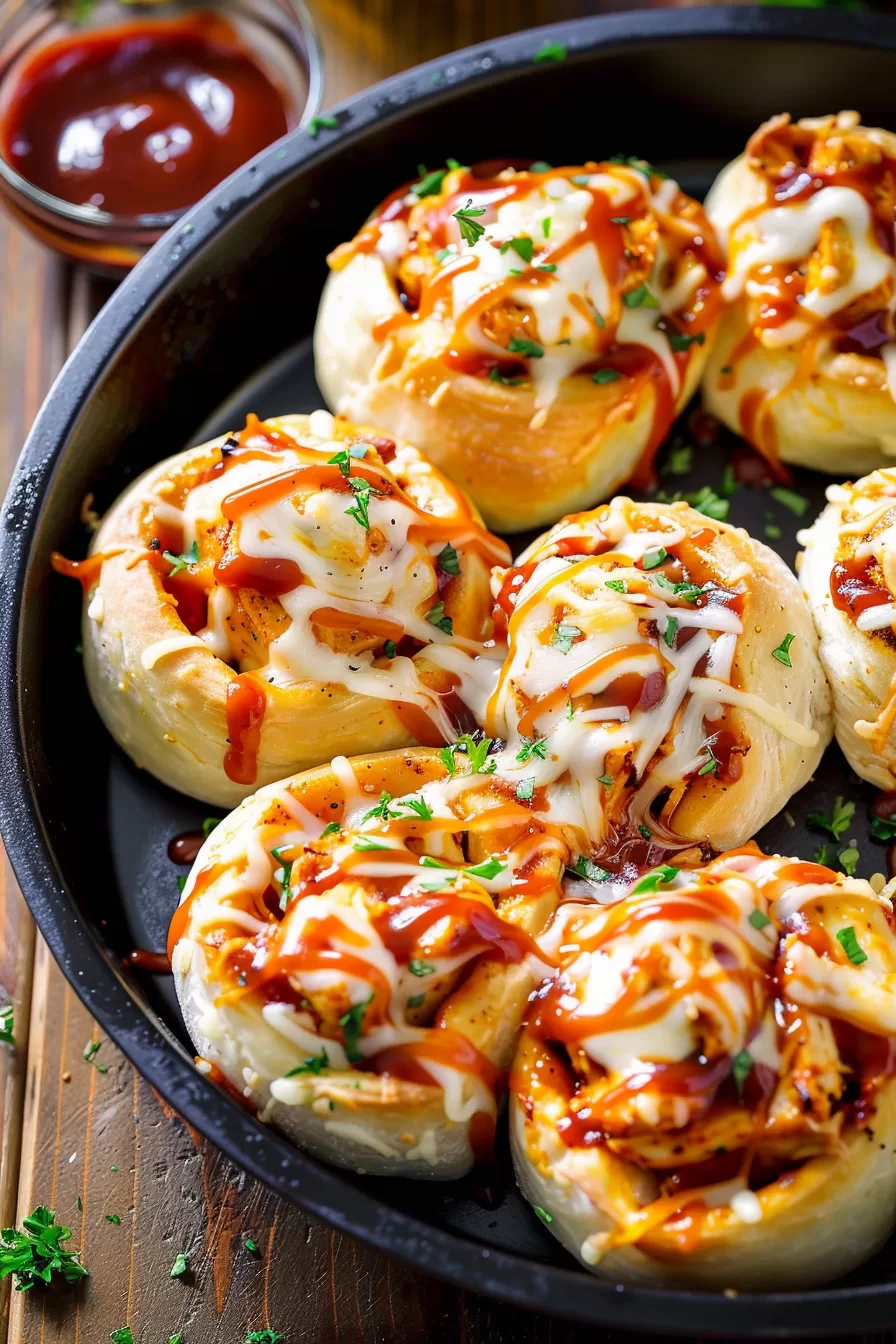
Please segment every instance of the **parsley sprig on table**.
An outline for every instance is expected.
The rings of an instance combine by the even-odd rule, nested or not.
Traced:
[[[56,1212],[45,1206],[38,1206],[22,1220],[22,1228],[8,1227],[0,1231],[0,1279],[14,1274],[16,1291],[27,1291],[40,1283],[50,1285],[55,1274],[70,1284],[88,1276],[88,1271],[80,1264],[79,1253],[61,1249],[61,1243],[71,1239],[71,1229],[56,1223]]]
[[[842,796],[838,796],[835,801],[830,818],[816,812],[808,812],[806,820],[813,827],[827,832],[838,842],[849,828],[855,814],[856,806],[854,802],[845,802]]]

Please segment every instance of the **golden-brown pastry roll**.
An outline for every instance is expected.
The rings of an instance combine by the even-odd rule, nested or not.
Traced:
[[[418,749],[334,762],[259,791],[213,831],[196,860],[171,927],[170,947],[177,994],[203,1069],[228,1084],[302,1148],[333,1163],[374,1174],[445,1180],[461,1175],[487,1153],[527,997],[546,969],[535,940],[555,910],[568,849],[496,773],[486,746],[467,738],[461,748]]]
[[[803,465],[841,476],[869,472],[896,454],[896,268],[894,230],[896,199],[896,135],[861,125],[857,112],[836,115],[792,122],[787,115],[775,116],[756,131],[743,155],[723,170],[707,197],[706,210],[728,255],[728,275],[724,282],[725,318],[703,379],[705,407],[756,446],[771,461]]]
[[[552,815],[572,826],[571,841],[601,867],[623,876],[655,861],[660,850],[699,845],[717,850],[746,842],[809,778],[831,736],[830,705],[811,618],[794,575],[770,549],[741,530],[706,517],[684,503],[637,503],[621,496],[589,513],[570,516],[523,552],[513,567],[493,573],[498,628],[505,621],[509,650],[486,703],[476,710],[488,733],[507,742],[503,757],[508,778],[534,776],[534,788],[547,790]]]
[[[73,564],[56,557],[57,568],[81,578],[85,590],[82,651],[91,698],[112,735],[134,760],[168,785],[215,804],[232,806],[260,785],[340,754],[451,740],[469,715],[454,691],[458,679],[438,664],[444,649],[461,669],[478,657],[501,657],[491,641],[489,567],[509,556],[506,546],[486,531],[470,501],[410,445],[318,412],[260,422],[253,415],[242,432],[178,455],[148,471],[114,504],[97,532],[87,561]]]
[[[666,866],[646,875],[616,904],[565,902],[540,943],[560,968],[532,998],[511,1080],[511,1135],[518,1181],[551,1232],[587,1267],[614,1278],[727,1289],[770,1290],[812,1287],[847,1273],[884,1244],[896,1221],[896,941],[891,900],[868,883],[798,859],[764,856],[752,845],[691,872]]]
[[[855,773],[883,790],[896,790],[896,539],[896,468],[881,469],[854,483],[828,487],[828,504],[813,526],[799,535],[805,549],[798,562],[800,578],[820,636],[820,657],[832,690],[837,740]]]
[[[566,511],[590,505],[633,477],[649,478],[652,458],[676,416],[696,389],[718,324],[723,257],[701,206],[643,159],[618,160],[575,167],[493,171],[452,166],[392,192],[353,239],[335,250],[315,332],[317,379],[330,406],[353,419],[370,420],[410,439],[473,497],[489,525],[508,532],[553,522]]]

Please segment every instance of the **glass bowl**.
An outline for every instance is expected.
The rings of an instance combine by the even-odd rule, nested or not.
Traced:
[[[319,110],[323,88],[322,58],[314,26],[302,0],[159,0],[137,3],[120,0],[45,0],[15,0],[5,7],[0,28],[0,118],[5,113],[23,67],[45,47],[63,37],[137,23],[175,20],[196,11],[208,11],[227,19],[272,82],[285,96],[291,112],[290,129],[308,123]],[[132,267],[156,240],[185,213],[184,209],[127,216],[111,213],[95,205],[74,204],[30,182],[0,154],[0,198],[10,214],[46,245],[100,273],[119,277]]]

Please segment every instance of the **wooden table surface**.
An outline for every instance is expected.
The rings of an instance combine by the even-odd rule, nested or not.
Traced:
[[[0,992],[15,1003],[16,1047],[0,1047],[0,1226],[21,1220],[36,1204],[48,1203],[71,1228],[91,1277],[70,1291],[5,1294],[0,1336],[12,1344],[99,1344],[127,1324],[137,1344],[163,1344],[181,1331],[184,1344],[241,1344],[247,1331],[271,1326],[291,1344],[369,1344],[400,1340],[402,1344],[554,1344],[615,1339],[613,1332],[582,1329],[465,1294],[385,1258],[303,1214],[253,1181],[187,1127],[138,1075],[108,1040],[99,1049],[103,1073],[82,1059],[87,1042],[103,1039],[35,933],[7,864],[0,887]],[[413,63],[507,31],[595,11],[595,5],[566,0],[319,0],[312,5],[326,54],[328,104]],[[0,262],[4,300],[0,344],[0,487],[5,485],[22,442],[54,375],[109,290],[44,252],[4,218],[0,218]],[[190,1275],[173,1281],[168,1273],[178,1252],[189,1252]],[[245,1250],[246,1237],[258,1244],[258,1257]]]

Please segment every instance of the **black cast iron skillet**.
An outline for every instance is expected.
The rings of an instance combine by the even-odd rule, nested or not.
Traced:
[[[572,163],[622,152],[647,156],[699,194],[763,119],[781,109],[808,116],[857,106],[867,122],[896,128],[896,24],[875,16],[790,10],[715,9],[618,15],[526,33],[452,55],[388,81],[336,109],[338,129],[293,134],[222,184],[153,249],[102,312],[58,379],[24,449],[3,513],[0,546],[0,818],[6,843],[32,912],[66,976],[102,1026],[181,1114],[244,1168],[340,1229],[467,1288],[581,1321],[666,1333],[744,1335],[761,1338],[873,1330],[896,1324],[896,1274],[890,1249],[842,1283],[817,1292],[742,1296],[624,1287],[580,1272],[533,1216],[513,1188],[508,1162],[497,1208],[484,1208],[473,1183],[445,1186],[354,1179],[307,1158],[255,1121],[195,1071],[168,983],[122,967],[133,945],[160,949],[177,896],[176,870],[165,855],[169,838],[200,823],[207,809],[156,785],[113,749],[87,702],[77,653],[79,600],[73,585],[50,575],[49,552],[83,555],[87,540],[78,522],[81,498],[93,490],[100,510],[146,465],[237,423],[250,408],[263,415],[317,406],[308,340],[331,246],[352,235],[369,209],[396,184],[451,154],[468,163],[500,155]],[[864,876],[883,866],[883,851],[867,837],[867,806],[873,794],[853,777],[835,747],[810,787],[759,837],[765,848],[810,856],[818,843],[802,819],[845,793],[858,802],[855,829]],[[769,520],[783,532],[776,544],[792,562],[798,519],[759,490],[743,489],[732,499],[731,518],[761,536]],[[662,480],[670,490],[720,481],[730,443],[722,440],[697,452],[691,479]],[[807,522],[822,500],[824,480],[804,472],[797,485],[810,500]],[[532,60],[547,37],[569,50],[562,65]]]

